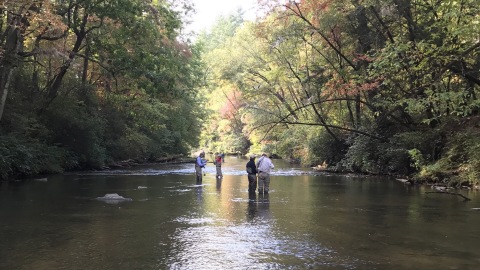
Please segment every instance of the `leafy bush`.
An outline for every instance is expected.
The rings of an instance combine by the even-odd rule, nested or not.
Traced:
[[[417,131],[405,132],[399,133],[392,138],[392,143],[407,150],[412,160],[412,166],[418,169],[423,165],[430,163],[438,159],[442,155],[442,151],[445,143],[445,132],[442,128],[433,129],[426,128]]]
[[[467,185],[477,184],[480,178],[480,144],[477,142],[480,135],[480,128],[474,123],[462,123],[463,128],[461,132],[455,132],[449,137],[445,147],[445,152],[439,160],[434,163],[423,167],[418,176],[419,179],[425,181],[442,182],[450,185],[469,184]]]
[[[317,128],[316,131],[309,133],[312,134],[308,136],[306,148],[307,150],[303,158],[302,162],[306,165],[312,166],[317,165],[325,163],[324,162],[330,166],[336,166],[339,161],[344,157],[346,146],[342,142],[338,142],[328,134],[322,129]]]
[[[380,168],[377,167],[378,152],[378,141],[372,139],[372,138],[364,136],[353,136],[349,139],[351,143],[346,154],[344,160],[343,158],[339,165],[342,167],[337,166],[340,170],[346,169],[347,171],[358,172],[378,173]]]
[[[408,152],[403,145],[389,142],[381,142],[368,136],[354,136],[349,138],[352,142],[343,160],[338,164],[337,169],[342,171],[345,170],[355,172],[359,172],[377,174],[407,174],[412,171],[410,158]]]
[[[89,111],[89,109],[80,103],[76,103],[68,98],[65,98],[52,103],[44,115],[43,119],[52,133],[52,142],[62,147],[70,150],[78,156],[78,161],[81,167],[96,168],[104,166],[106,158],[106,153],[104,143],[104,133],[105,121],[97,115]]]
[[[417,170],[418,174],[413,175],[417,181],[424,182],[439,182],[453,186],[462,185],[470,185],[477,184],[480,176],[480,144],[477,142],[480,134],[480,117],[475,116],[467,118],[459,119],[452,117],[446,118],[434,129],[424,129],[420,131],[397,134],[394,139],[395,144],[403,146],[409,153],[411,164]]]
[[[67,169],[74,169],[78,164],[73,155],[64,149],[54,146],[50,146],[34,141],[30,141],[23,139],[19,139],[19,136],[0,136],[0,178],[5,180],[13,176],[23,177],[46,173],[60,173]]]
[[[287,158],[291,161],[299,161],[305,164],[309,164],[308,153],[308,147],[310,140],[308,134],[315,130],[314,128],[303,126],[296,126],[296,127],[283,130],[284,131],[279,132],[276,139],[277,141],[266,148],[266,152],[274,153],[283,158]]]

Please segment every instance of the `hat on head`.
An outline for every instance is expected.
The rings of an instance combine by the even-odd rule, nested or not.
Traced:
[[[255,154],[251,154],[250,153],[249,158],[252,159],[256,158],[256,155]]]
[[[265,151],[264,153],[263,151],[262,156],[268,156],[268,155]]]

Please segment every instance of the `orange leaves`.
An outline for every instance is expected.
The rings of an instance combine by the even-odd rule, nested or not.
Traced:
[[[62,17],[56,14],[55,13],[54,7],[50,1],[38,1],[37,4],[39,8],[34,10],[30,9],[29,12],[29,22],[31,26],[32,32],[35,36],[40,35],[51,37],[55,37],[60,35],[67,30],[67,25],[63,22]]]
[[[331,6],[334,1],[332,0],[302,0],[299,5],[302,7],[303,12],[308,13],[319,13],[327,11]]]
[[[354,80],[350,80],[346,82],[345,81],[332,79],[325,84],[325,90],[324,95],[329,95],[336,96],[349,97],[353,96],[373,90],[377,89],[380,85],[382,81],[381,79],[377,79],[372,81],[360,83],[360,82]]]
[[[225,94],[226,101],[225,104],[221,107],[219,112],[222,118],[225,119],[233,119],[238,112],[239,109],[243,106],[242,103],[241,93],[238,90],[234,89],[230,92]]]
[[[328,12],[334,1],[332,0],[302,0],[298,1],[290,1],[285,4],[286,10],[290,10],[298,16],[304,17],[310,21],[315,27],[319,27],[322,14]]]
[[[193,55],[191,50],[190,49],[189,45],[183,42],[176,40],[171,41],[169,40],[163,40],[168,44],[181,56],[185,58],[191,58]]]
[[[353,62],[361,62],[372,63],[375,59],[373,57],[363,54],[355,53],[354,56]]]

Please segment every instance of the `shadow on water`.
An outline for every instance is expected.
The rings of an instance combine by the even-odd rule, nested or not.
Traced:
[[[480,208],[480,200],[477,193],[468,194],[473,200],[466,203],[452,198],[425,196],[423,188],[407,187],[384,178],[305,174],[305,170],[274,159],[276,168],[272,175],[271,192],[266,195],[248,192],[248,182],[245,170],[246,159],[228,158],[222,167],[224,179],[216,179],[215,166],[208,165],[201,183],[196,182],[192,164],[166,165],[86,174],[69,174],[51,177],[44,181],[32,181],[17,185],[1,184],[0,190],[0,269],[264,269],[474,269],[480,261],[478,225],[480,221],[479,212],[471,209]],[[117,203],[108,203],[113,198]]]

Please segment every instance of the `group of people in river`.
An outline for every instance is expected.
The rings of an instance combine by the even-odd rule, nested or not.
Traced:
[[[257,181],[258,183],[258,192],[261,194],[266,194],[269,192],[270,178],[270,173],[274,166],[271,160],[266,153],[263,153],[257,161],[255,162],[256,155],[250,155],[250,159],[246,165],[246,169],[248,177],[248,183],[249,181],[248,190],[250,192],[255,192],[257,188]]]
[[[267,153],[263,153],[258,159],[259,160],[255,161],[256,155],[253,154],[249,156],[249,160],[246,165],[246,168],[248,180],[248,189],[249,193],[255,193],[257,189],[260,194],[268,194],[269,190],[270,180],[270,174],[272,169],[274,169],[274,166],[271,160],[268,156]],[[196,159],[195,166],[196,178],[197,182],[202,182],[203,170],[207,164],[207,160],[205,158],[205,153],[203,150]],[[216,179],[222,179],[223,175],[221,167],[224,162],[224,154],[217,154],[213,163],[216,167]]]

